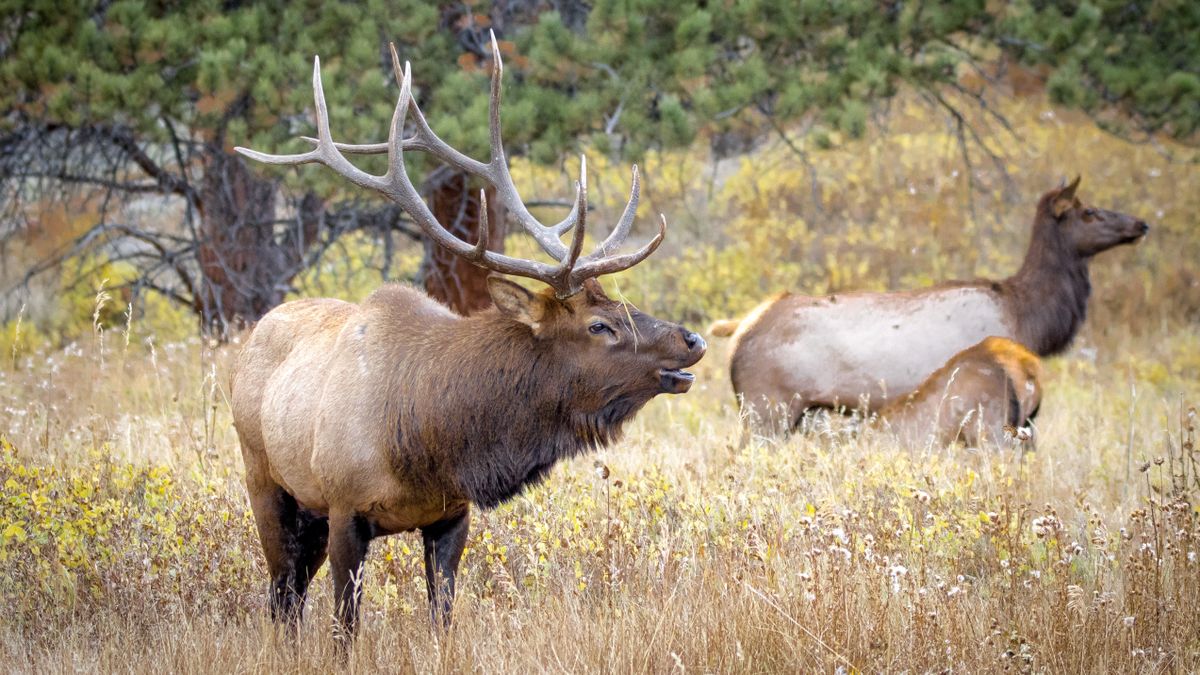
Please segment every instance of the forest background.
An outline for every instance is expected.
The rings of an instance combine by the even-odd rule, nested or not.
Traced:
[[[437,133],[476,157],[485,151],[489,33],[495,30],[505,62],[504,132],[518,186],[545,221],[559,218],[583,151],[588,153],[595,222],[612,222],[624,204],[632,161],[644,177],[637,239],[648,240],[657,213],[668,216],[668,240],[650,260],[605,284],[644,310],[696,327],[745,312],[770,293],[914,288],[948,278],[1003,277],[1019,266],[1038,195],[1081,173],[1083,201],[1143,217],[1154,227],[1144,242],[1096,258],[1089,321],[1070,353],[1050,361],[1037,451],[1026,455],[901,447],[889,438],[840,429],[742,447],[720,342],[702,363],[696,392],[651,404],[620,447],[558,469],[546,485],[480,519],[466,556],[460,619],[447,637],[425,627],[418,554],[403,536],[375,545],[365,633],[355,656],[364,667],[643,670],[915,669],[1188,670],[1200,661],[1200,540],[1193,408],[1200,395],[1199,256],[1200,5],[1186,2],[524,2],[487,3],[0,3],[0,524],[0,644],[10,661],[40,670],[151,669],[169,659],[176,670],[321,669],[329,657],[327,584],[319,582],[309,622],[311,648],[282,648],[265,625],[265,574],[240,480],[241,463],[222,387],[243,327],[285,299],[325,294],[356,301],[386,280],[414,281],[463,312],[485,306],[478,273],[428,248],[401,211],[356,192],[317,167],[281,172],[243,163],[231,147],[297,151],[312,129],[311,56],[321,55],[335,136],[351,143],[382,139],[397,93],[385,52],[390,40],[413,65],[417,96]],[[415,163],[433,209],[465,239],[475,240],[477,186],[450,171]],[[525,238],[492,233],[510,252],[537,255]]]

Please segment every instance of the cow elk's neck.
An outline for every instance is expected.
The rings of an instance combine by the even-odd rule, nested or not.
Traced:
[[[1069,346],[1084,322],[1091,288],[1086,258],[1078,253],[1066,238],[1047,205],[1039,206],[1028,251],[1019,271],[1000,285],[1016,323],[1019,340],[1041,356],[1057,354]]]

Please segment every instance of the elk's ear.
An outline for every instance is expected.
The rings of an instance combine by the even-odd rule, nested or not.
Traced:
[[[502,314],[533,327],[541,320],[543,312],[540,301],[536,295],[523,287],[502,277],[493,275],[488,278],[488,286],[490,295],[494,304]]]
[[[1077,204],[1075,194],[1082,177],[1078,174],[1074,181],[1060,189],[1054,200],[1052,208],[1055,218],[1060,217]]]

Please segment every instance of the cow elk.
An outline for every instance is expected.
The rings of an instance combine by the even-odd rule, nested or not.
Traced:
[[[979,343],[958,353],[932,374],[912,393],[889,403],[879,413],[880,418],[906,445],[922,444],[930,440],[942,446],[960,442],[970,447],[1000,444],[1010,438],[1016,440],[1039,410],[1042,395],[1040,359],[1022,345],[1006,338],[988,337]]]
[[[819,298],[783,292],[762,303],[741,320],[720,321],[711,326],[713,335],[733,337],[730,368],[733,388],[750,419],[763,431],[790,430],[810,408],[864,407],[875,412],[893,399],[905,397],[954,355],[991,335],[1013,339],[1043,357],[1065,351],[1083,324],[1090,292],[1088,265],[1093,256],[1112,247],[1137,241],[1150,229],[1142,219],[1082,204],[1076,195],[1079,179],[1043,195],[1038,203],[1028,251],[1018,272],[1005,280],[954,281],[915,291],[837,294]]]
[[[401,91],[386,144],[345,145],[332,141],[318,60],[313,67],[318,136],[310,153],[278,156],[237,148],[245,156],[274,165],[323,164],[357,185],[378,192],[400,205],[436,243],[492,271],[541,281],[550,287],[537,293],[495,275],[488,280],[494,308],[463,318],[414,288],[397,284],[380,288],[359,305],[332,299],[307,299],[282,304],[258,322],[235,363],[231,378],[232,408],[245,462],[247,487],[270,574],[270,608],[276,621],[298,621],[308,585],[328,555],[334,583],[338,632],[345,644],[357,621],[362,566],[372,537],[419,529],[422,533],[430,611],[436,625],[448,625],[458,566],[467,536],[470,504],[492,508],[542,479],[556,462],[615,442],[626,422],[655,395],[688,392],[694,377],[684,369],[700,360],[707,346],[698,335],[608,298],[594,277],[627,269],[651,255],[665,235],[665,217],[655,238],[637,252],[615,256],[634,219],[640,189],[635,166],[629,202],[611,234],[591,253],[581,257],[587,214],[586,164],[571,212],[562,222],[547,226],[534,219],[521,201],[509,173],[500,134],[501,62],[494,40],[490,106],[491,160],[480,163],[447,146],[431,129],[411,94],[411,73],[391,51]],[[510,257],[488,250],[486,221],[475,245],[459,240],[436,221],[405,172],[404,152],[421,150],[492,185],[508,211],[557,264]],[[344,153],[387,153],[389,170],[381,176],[368,174],[347,161]],[[402,136],[410,113],[416,134]],[[573,229],[571,244],[565,246],[559,237]]]

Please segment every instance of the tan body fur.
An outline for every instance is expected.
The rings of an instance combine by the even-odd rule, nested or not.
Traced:
[[[392,473],[390,458],[396,444],[384,424],[361,424],[361,418],[346,411],[369,411],[382,417],[387,412],[392,378],[438,376],[419,372],[443,364],[439,357],[447,348],[437,330],[459,322],[461,318],[415,289],[395,285],[376,292],[361,307],[329,298],[284,304],[262,320],[241,353],[233,385],[233,404],[237,410],[262,411],[256,421],[247,416],[237,425],[242,438],[249,480],[272,481],[287,490],[303,508],[327,515],[331,508],[358,513],[373,513],[382,532],[398,532],[424,526],[464,509],[468,500],[451,488],[433,496]]]
[[[955,355],[926,379],[914,392],[885,406],[878,414],[882,422],[908,444],[922,444],[930,440],[941,445],[959,442],[971,447],[1001,443],[1018,428],[1027,424],[1040,408],[1042,396],[1041,367],[1038,357],[1018,343],[1001,337],[988,337],[979,343]]]

